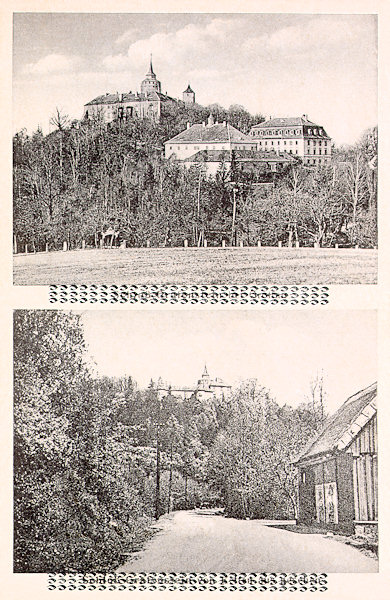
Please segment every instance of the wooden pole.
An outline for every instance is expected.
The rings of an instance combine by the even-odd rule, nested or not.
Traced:
[[[160,438],[160,400],[157,396],[157,412],[156,435],[156,484],[155,507],[155,519],[157,520],[160,515]]]
[[[233,210],[232,221],[231,240],[231,245],[233,246],[234,233],[235,229],[236,208],[236,188],[233,188]]]

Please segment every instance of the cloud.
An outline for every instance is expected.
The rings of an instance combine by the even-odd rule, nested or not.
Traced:
[[[238,29],[240,24],[237,19],[215,18],[205,26],[191,23],[174,32],[155,33],[148,38],[138,40],[130,44],[126,53],[110,55],[103,59],[104,68],[120,71],[144,65],[150,53],[154,54],[160,62],[169,65],[187,64],[192,62],[196,53],[197,64],[211,61],[216,52],[221,52],[228,41],[228,36]]]
[[[367,29],[358,20],[338,18],[337,20],[331,17],[320,16],[297,25],[290,25],[262,35],[248,38],[243,45],[243,51],[251,53],[265,52],[282,53],[288,55],[288,53],[299,53],[304,51],[307,55],[310,51],[317,50],[320,52],[324,52],[336,46],[346,46],[357,43],[363,36],[367,35]]]
[[[50,54],[40,59],[35,63],[27,63],[23,70],[24,74],[31,74],[42,75],[58,73],[68,73],[80,67],[81,61],[77,56],[69,56],[58,54]]]
[[[138,31],[138,28],[134,27],[132,27],[126,31],[120,36],[115,40],[115,44],[118,45],[126,44],[131,42],[135,37]]]

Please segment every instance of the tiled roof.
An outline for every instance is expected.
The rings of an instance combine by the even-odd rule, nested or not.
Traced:
[[[221,123],[217,123],[210,126],[206,126],[202,124],[195,124],[180,133],[165,143],[192,142],[249,142],[253,143],[255,141],[252,138],[244,134],[231,125],[225,125]]]
[[[377,393],[377,384],[375,383],[347,399],[341,407],[336,412],[336,413],[327,419],[323,428],[319,434],[311,441],[295,462],[298,463],[307,461],[315,456],[334,451],[338,447],[340,442],[345,434],[351,427],[368,405],[376,399]]]
[[[104,94],[88,102],[85,106],[92,105],[109,104],[113,104],[131,102],[139,102],[148,100],[175,101],[174,99],[160,92],[152,91],[147,94],[147,95],[139,93],[132,93],[132,92],[120,94],[117,93],[113,94]]]
[[[238,162],[266,162],[289,163],[297,161],[296,157],[287,152],[278,154],[274,152],[246,150],[234,150],[235,158]],[[202,150],[187,158],[182,162],[214,162],[231,161],[231,154],[230,150]]]
[[[272,119],[253,126],[252,129],[257,128],[279,127],[282,126],[293,126],[308,125],[316,127],[320,126],[302,117],[286,117],[284,118],[274,118]]]

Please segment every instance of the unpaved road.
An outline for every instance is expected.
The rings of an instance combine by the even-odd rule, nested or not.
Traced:
[[[118,570],[122,572],[310,572],[323,572],[327,573],[340,572],[378,572],[378,562],[364,555],[354,548],[317,534],[300,534],[266,526],[260,521],[243,521],[195,511],[182,511],[160,519],[157,525],[162,529],[150,540],[145,548]]]

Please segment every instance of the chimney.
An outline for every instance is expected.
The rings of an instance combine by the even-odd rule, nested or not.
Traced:
[[[187,129],[191,128],[190,127],[190,123],[188,121],[187,123]]]
[[[213,126],[214,124],[214,119],[212,114],[210,114],[208,118],[207,125],[209,127]]]

